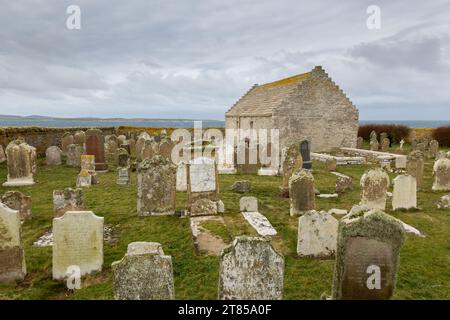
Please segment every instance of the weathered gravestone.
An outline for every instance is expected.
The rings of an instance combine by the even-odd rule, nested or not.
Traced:
[[[30,196],[27,196],[22,193],[18,191],[7,191],[1,198],[1,202],[8,206],[10,208],[19,212],[20,219],[23,220],[28,219],[32,217],[32,210],[31,212],[32,204],[32,200]]]
[[[378,168],[374,169],[370,169],[364,173],[361,179],[360,183],[362,191],[360,204],[372,209],[378,209],[385,210],[386,206],[386,195],[387,189],[390,183],[389,176],[381,169]]]
[[[21,186],[32,185],[35,183],[33,179],[33,175],[36,171],[36,149],[28,144],[22,139],[18,139],[13,141],[9,143],[6,149],[7,157],[7,168],[8,170],[7,181],[2,185],[6,187],[13,186]]]
[[[370,136],[370,141],[375,140],[377,140],[377,135],[376,131],[372,130],[374,131],[371,131]]]
[[[388,133],[384,132],[383,132],[381,133],[380,133],[379,137],[381,142],[383,142],[384,139],[388,139]]]
[[[68,211],[61,217],[53,219],[53,266],[53,279],[64,279],[70,275],[69,271],[74,266],[80,269],[80,276],[86,275],[94,272],[102,270],[103,260],[103,242],[104,218],[96,216],[93,212],[87,211]]]
[[[214,215],[218,214],[218,207],[217,203],[209,199],[205,198],[201,198],[194,201],[191,206],[190,213],[191,216],[201,216]]]
[[[336,192],[341,193],[348,191],[353,189],[353,183],[352,178],[346,175],[336,172],[332,173],[337,176],[337,177],[335,185]]]
[[[164,157],[170,159],[171,159],[171,155],[174,145],[172,142],[168,141],[164,141],[159,144],[159,154]]]
[[[26,274],[26,270],[25,257],[21,239],[21,225],[19,212],[8,207],[4,204],[0,203],[0,283],[10,283],[23,280]]]
[[[129,244],[127,252],[121,260],[112,263],[114,299],[118,300],[173,300],[175,298],[172,263],[172,257],[164,254],[161,244],[153,242],[134,242]]]
[[[250,196],[248,197],[241,197],[240,200],[239,205],[240,203],[240,211],[243,212],[258,212],[258,201],[256,197],[252,197]]]
[[[430,159],[436,158],[437,155],[439,151],[439,142],[436,140],[431,140],[428,147],[428,152],[427,157]]]
[[[433,183],[432,190],[437,191],[446,191],[450,190],[450,159],[445,158],[443,159],[436,160],[433,167],[433,176],[434,180]]]
[[[232,188],[233,191],[240,193],[246,193],[250,191],[251,189],[251,182],[247,180],[240,180],[242,181],[237,181],[233,183]]]
[[[311,153],[311,149],[310,142],[306,140],[305,140],[300,143],[300,151],[302,159],[302,165],[303,169],[312,169]]]
[[[187,166],[185,162],[184,161],[180,161],[177,166],[176,183],[176,191],[183,192],[185,192],[187,189]]]
[[[398,175],[393,181],[393,187],[394,185],[393,191],[392,202],[393,210],[402,209],[410,209],[417,208],[417,191],[416,178],[410,175]]]
[[[89,187],[93,184],[92,179],[92,175],[86,170],[81,170],[77,177],[76,186],[79,187]]]
[[[83,193],[82,189],[76,188],[78,189],[66,188],[63,190],[53,190],[53,198],[54,218],[63,216],[66,212],[71,211],[83,211],[84,208]]]
[[[49,165],[61,165],[62,163],[62,151],[59,147],[55,146],[52,146],[46,149],[46,164]]]
[[[246,237],[236,237],[231,245],[223,250],[220,263],[219,280],[218,298],[222,300],[278,300],[282,299],[283,289],[284,267],[284,258],[274,250],[269,240],[257,237]]]
[[[118,169],[117,167],[118,174],[118,178],[116,182],[119,185],[126,185],[129,183],[130,179],[130,170],[129,159],[130,157],[128,153],[125,149],[121,148],[117,150],[118,154]]]
[[[387,152],[389,151],[390,143],[390,142],[389,138],[386,137],[381,140],[381,151],[383,152]]]
[[[66,164],[67,166],[76,167],[80,167],[81,163],[81,156],[84,152],[84,151],[83,147],[76,144],[72,144],[68,146],[66,154]]]
[[[0,164],[3,163],[7,160],[6,155],[4,151],[3,147],[0,143]]]
[[[309,211],[299,218],[298,225],[297,255],[301,257],[323,259],[335,258],[334,257],[336,249],[338,226],[338,220],[336,219],[330,214],[324,211],[319,212],[315,211]]]
[[[142,154],[146,141],[150,140],[151,138],[148,133],[144,132],[140,134],[136,142],[135,146],[136,158],[138,162],[141,162],[142,160]]]
[[[377,209],[365,212],[358,210],[342,218],[339,223],[339,227],[336,260],[333,283],[332,298],[340,300],[378,300],[390,299],[393,295],[399,263],[399,253],[404,241],[404,229],[399,221]]]
[[[74,143],[74,139],[73,135],[69,132],[65,132],[62,137],[61,140],[61,149],[64,155],[65,155],[68,149],[68,146]]]
[[[74,135],[73,143],[78,145],[84,148],[85,148],[86,137],[85,132],[80,130],[81,131],[76,131]]]
[[[214,159],[203,157],[192,159],[187,165],[187,188],[188,198],[187,207],[189,212],[193,203],[199,199],[208,199],[214,201],[218,201],[219,199],[218,174],[216,165]]]
[[[357,147],[355,148],[359,149],[363,149],[364,141],[363,137],[358,137],[357,140]]]
[[[301,215],[308,211],[315,209],[315,199],[314,176],[307,170],[303,169],[293,174],[289,181],[290,208],[290,215],[292,216]]]
[[[424,162],[424,157],[422,152],[417,150],[412,152],[408,155],[407,159],[406,170],[409,175],[411,175],[416,178],[417,188],[419,190],[421,190],[423,182]]]
[[[128,138],[124,135],[119,135],[117,138],[117,142],[119,147],[124,144],[125,144],[125,143],[127,139]]]
[[[142,216],[159,215],[173,215],[175,211],[176,183],[176,167],[172,162],[172,161],[159,155],[157,155],[152,158],[143,160],[138,167],[138,176],[137,186],[138,184],[137,203],[138,215]]]
[[[300,153],[300,145],[297,143],[293,143],[286,148],[284,159],[282,165],[283,179],[282,185],[280,189],[280,194],[285,197],[289,197],[289,180],[293,174],[295,172],[299,170],[303,167],[303,161],[302,157]]]
[[[106,171],[108,168],[105,158],[104,141],[104,137],[102,131],[98,129],[90,129],[86,131],[86,154],[95,156],[95,171]]]

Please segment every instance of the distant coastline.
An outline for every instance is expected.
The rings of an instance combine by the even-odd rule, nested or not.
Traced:
[[[105,127],[122,126],[143,127],[166,128],[189,128],[193,127],[195,121],[202,121],[202,127],[224,127],[225,122],[220,120],[168,119],[157,119],[135,118],[128,119],[122,118],[95,118],[91,117],[79,118],[57,118],[42,116],[20,116],[0,115],[0,127],[46,127],[53,128],[76,127]],[[394,124],[405,125],[412,128],[435,128],[441,126],[450,125],[450,120],[360,120],[360,124]]]

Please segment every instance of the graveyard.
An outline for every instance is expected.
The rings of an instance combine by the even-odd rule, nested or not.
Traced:
[[[219,290],[220,256],[196,249],[189,216],[179,216],[187,208],[188,194],[184,191],[176,191],[174,215],[155,215],[151,212],[139,213],[137,208],[138,190],[137,171],[129,171],[129,183],[118,184],[117,161],[107,159],[101,163],[101,172],[95,173],[98,183],[83,189],[84,211],[90,211],[98,217],[103,218],[104,229],[103,254],[103,265],[101,270],[82,277],[81,289],[69,290],[65,282],[52,279],[52,246],[35,246],[36,241],[51,230],[55,216],[52,198],[53,191],[69,187],[76,188],[76,182],[80,175],[79,162],[72,166],[70,161],[59,165],[47,165],[45,157],[38,157],[33,186],[0,186],[0,196],[14,189],[32,198],[31,215],[23,221],[21,234],[27,270],[23,280],[8,284],[0,284],[0,299],[114,299],[112,264],[123,258],[131,242],[154,242],[160,244],[163,252],[172,259],[174,299],[217,299]],[[240,198],[250,196],[258,198],[257,211],[266,217],[277,233],[263,237],[272,243],[273,249],[284,258],[284,279],[281,291],[282,299],[291,300],[320,299],[324,296],[331,296],[335,257],[322,258],[300,257],[297,252],[298,230],[299,217],[290,215],[290,199],[280,195],[280,188],[283,184],[283,176],[262,176],[255,174],[236,173],[218,175],[219,196],[226,210],[207,222],[198,221],[198,228],[204,229],[221,245],[228,245],[241,236],[259,237],[258,233],[246,220],[241,212]],[[399,265],[393,299],[447,299],[450,295],[450,251],[450,216],[449,209],[437,209],[437,201],[449,191],[434,191],[432,173],[435,159],[425,159],[422,188],[417,192],[417,209],[392,211],[392,196],[388,196],[385,212],[420,231],[421,237],[407,232],[399,256]],[[368,169],[381,167],[378,163],[336,165],[335,171],[353,179],[353,188],[340,192],[337,197],[315,197],[315,208],[317,212],[343,209],[347,212],[361,200],[360,179]],[[315,188],[323,195],[336,193],[336,175],[330,172],[327,162],[312,160],[312,173]],[[249,180],[251,187],[237,192],[233,186],[237,181]],[[0,182],[7,181],[7,163],[0,163]],[[398,175],[386,169],[390,182]],[[145,177],[150,185],[154,178],[149,172]],[[399,146],[394,144],[385,151],[394,152]],[[332,214],[337,220],[342,219],[343,214]],[[404,147],[405,151],[410,151],[411,147],[408,142]],[[369,144],[365,142],[363,149],[370,149]],[[393,189],[391,184],[386,188],[392,193]]]

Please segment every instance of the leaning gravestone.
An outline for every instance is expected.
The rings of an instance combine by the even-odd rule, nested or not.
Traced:
[[[274,250],[269,240],[257,237],[243,237],[236,237],[231,245],[223,250],[221,256],[219,276],[219,287],[218,298],[222,300],[282,300],[284,271],[284,258]]]
[[[362,191],[360,204],[372,209],[378,209],[385,210],[386,206],[386,195],[387,189],[390,183],[388,174],[381,169],[377,168],[375,169],[371,169],[365,172],[362,177],[360,183]]]
[[[176,185],[176,167],[172,161],[159,155],[157,155],[152,158],[143,160],[138,167],[138,179],[137,183],[138,187],[137,198],[137,207],[139,216],[161,215],[172,215],[175,213]]]
[[[193,203],[199,199],[208,199],[214,201],[219,201],[218,175],[217,168],[214,159],[206,157],[199,157],[190,161],[187,166],[187,184],[188,202],[187,207],[189,212]]]
[[[332,295],[332,299],[345,300],[381,300],[390,299],[393,295],[399,263],[399,255],[404,239],[404,229],[399,221],[377,209],[369,211],[357,211],[342,218],[339,223],[339,229]]]
[[[286,148],[284,159],[282,165],[283,176],[283,180],[281,190],[281,194],[287,197],[289,194],[289,180],[294,172],[300,170],[303,166],[303,161],[302,157],[300,153],[300,145],[297,143],[293,143]]]
[[[63,216],[66,212],[71,211],[83,211],[84,205],[83,196],[83,192],[81,188],[74,189],[70,188],[66,188],[63,190],[53,190],[53,198],[54,218]]]
[[[126,254],[121,260],[112,263],[114,299],[118,300],[171,300],[175,299],[172,263],[172,257],[164,254],[161,244],[152,242],[133,242],[128,245],[128,249]]]
[[[419,190],[421,190],[423,182],[424,162],[424,156],[422,152],[417,150],[412,152],[408,155],[407,159],[406,170],[409,175],[411,175],[416,178],[417,188]]]
[[[432,190],[437,191],[446,191],[450,190],[450,159],[445,158],[435,161],[433,168],[433,175],[434,179],[433,183]]]
[[[67,166],[76,167],[80,167],[81,163],[81,156],[84,152],[84,148],[76,144],[72,144],[68,146],[66,154],[66,164]]]
[[[410,175],[398,175],[393,181],[394,186],[393,191],[392,202],[393,210],[402,209],[410,209],[417,208],[417,193],[416,178]]]
[[[90,129],[86,131],[86,154],[95,156],[95,171],[106,171],[108,168],[105,158],[104,141],[104,137],[102,131],[98,129]]]
[[[315,199],[314,176],[308,171],[303,169],[293,174],[289,181],[290,208],[290,215],[292,216],[301,215],[308,211],[315,209]]]
[[[310,211],[299,218],[298,227],[297,255],[301,257],[323,259],[329,259],[334,257],[336,249],[338,226],[338,220],[336,219],[330,214],[324,211],[320,212],[314,211]]]
[[[0,164],[6,161],[7,160],[6,155],[4,151],[3,147],[0,143]]]
[[[21,186],[32,185],[35,183],[33,179],[33,175],[36,171],[36,149],[28,144],[22,139],[18,139],[13,141],[9,143],[6,149],[7,157],[7,166],[8,170],[7,181],[2,185],[6,187],[13,186]]]
[[[10,208],[19,212],[20,219],[23,220],[31,218],[32,216],[31,207],[32,209],[32,201],[30,196],[27,196],[22,193],[18,191],[8,191],[1,197],[1,201]]]
[[[0,283],[11,283],[18,280],[19,281],[23,280],[26,274],[26,270],[25,257],[21,239],[21,224],[19,212],[11,209],[4,204],[0,203]]]
[[[62,163],[62,151],[59,147],[55,146],[52,146],[46,149],[46,164],[49,165],[61,165]]]
[[[62,137],[61,140],[61,147],[63,154],[64,155],[65,155],[68,149],[68,146],[74,143],[74,138],[70,132],[65,132]]]
[[[303,161],[302,165],[303,169],[312,169],[311,152],[310,148],[311,150],[310,142],[306,140],[305,140],[300,143],[300,148],[301,156]]]
[[[80,276],[86,275],[94,272],[102,270],[103,260],[103,242],[104,218],[96,216],[93,212],[87,211],[68,211],[61,217],[53,219],[53,279],[65,279],[68,275],[68,268],[72,266],[76,266],[80,268]]]

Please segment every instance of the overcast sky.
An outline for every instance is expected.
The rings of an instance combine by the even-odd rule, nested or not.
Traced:
[[[223,119],[228,108],[255,83],[264,83],[308,71],[316,65],[322,65],[347,94],[360,111],[360,118],[364,120],[386,119],[409,120],[450,120],[450,0],[416,1],[375,1],[225,0],[94,0],[74,1],[33,0],[0,0],[0,114],[68,116],[130,117]],[[81,8],[81,30],[70,30],[66,27],[67,7],[73,3]],[[381,8],[381,30],[371,30],[366,27],[367,7],[373,3]]]

